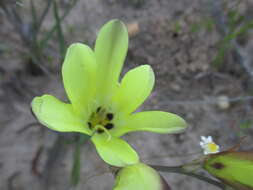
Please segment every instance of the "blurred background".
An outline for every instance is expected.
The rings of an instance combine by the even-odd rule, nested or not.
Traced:
[[[238,143],[243,136],[248,136],[241,145],[241,149],[248,150],[253,148],[252,138],[253,134],[252,126],[253,73],[253,11],[253,2],[248,0],[91,0],[0,0],[0,190],[110,190],[113,185],[113,177],[108,168],[98,156],[93,146],[89,141],[82,143],[79,139],[79,134],[59,133],[50,130],[40,125],[32,115],[30,109],[30,103],[33,97],[47,93],[66,101],[66,95],[64,91],[60,72],[66,49],[71,43],[82,42],[93,47],[97,32],[104,23],[114,18],[120,19],[127,25],[130,38],[129,50],[123,73],[134,67],[144,64],[150,64],[156,73],[156,84],[153,92],[142,108],[144,110],[162,110],[176,113],[186,119],[189,125],[185,133],[177,135],[163,135],[141,132],[129,134],[123,137],[139,152],[142,160],[146,163],[172,166],[187,162],[202,154],[199,144],[201,135],[211,135],[220,146],[224,150]],[[176,174],[163,174],[174,190],[194,190],[199,189],[214,190],[218,188],[192,178]]]

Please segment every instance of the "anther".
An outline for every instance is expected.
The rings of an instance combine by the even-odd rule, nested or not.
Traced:
[[[101,107],[98,107],[96,111],[98,113],[101,109]]]
[[[88,124],[90,130],[91,128],[92,130],[92,126],[91,122],[86,123]]]
[[[106,116],[109,121],[111,121],[112,120],[114,115],[111,113],[107,113]]]
[[[109,130],[113,128],[115,126],[111,123],[109,123],[105,125],[105,128]]]
[[[97,128],[97,131],[99,134],[104,133],[104,130],[99,128],[98,130]]]

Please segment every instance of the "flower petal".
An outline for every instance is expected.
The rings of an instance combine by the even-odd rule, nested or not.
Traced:
[[[62,67],[62,73],[64,85],[66,91],[75,111],[76,111],[81,115],[85,115],[87,111],[87,105],[91,100],[94,96],[96,88],[96,63],[95,56],[92,50],[87,46],[83,44],[79,43],[75,43],[70,46],[67,51],[66,57]]]
[[[139,158],[138,155],[134,149],[125,141],[119,138],[113,137],[112,136],[109,140],[108,138],[109,137],[103,134],[95,134],[92,138],[92,140],[96,147],[98,153],[103,160],[107,163],[111,165],[119,167],[123,167],[128,165],[135,164],[139,162]]]
[[[99,72],[98,81],[98,88],[103,96],[99,97],[103,103],[108,100],[118,84],[118,79],[125,59],[128,47],[128,34],[127,30],[125,26],[121,21],[117,20],[112,20],[104,25],[100,31],[96,40],[95,47],[95,53],[98,65],[98,74]]]
[[[37,118],[40,122],[41,123],[47,127],[53,130],[63,132],[78,132],[82,133],[89,134],[91,133],[87,126],[82,122],[80,118],[75,115],[73,111],[72,106],[69,104],[64,103],[60,101],[54,97],[50,95],[42,95],[44,96],[34,98],[31,104],[33,113],[34,113]]]
[[[119,129],[115,129],[113,135],[118,136],[120,136],[126,133],[136,131],[145,131],[159,133],[178,133],[182,131],[186,128],[186,122],[179,116],[175,114],[167,112],[157,111],[148,111],[146,112],[141,112],[133,114],[126,120],[125,126],[120,127]]]
[[[119,111],[121,111],[125,113],[130,113],[136,110],[145,100],[150,94],[153,88],[154,84],[154,74],[152,68],[148,65],[143,65],[133,69],[126,73],[126,74],[123,78],[120,86],[113,100],[117,106]]]

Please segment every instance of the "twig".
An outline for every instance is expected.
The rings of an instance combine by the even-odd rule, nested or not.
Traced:
[[[57,0],[54,0],[53,6],[54,8],[54,14],[56,25],[57,31],[58,43],[60,51],[61,59],[63,59],[65,54],[65,41],[62,29],[61,20],[60,20],[58,7],[56,1]]]
[[[47,3],[45,8],[42,13],[40,18],[38,20],[36,29],[36,33],[38,33],[46,16],[52,4],[53,0],[47,0]]]
[[[49,188],[46,186],[50,185],[50,183],[55,176],[53,176],[53,173],[52,173],[57,166],[58,166],[57,164],[62,158],[66,148],[64,144],[64,136],[62,136],[58,134],[57,138],[54,143],[53,147],[49,150],[48,155],[48,157],[45,166],[43,170],[42,176],[44,179],[44,183],[45,181],[46,188]]]
[[[43,147],[44,146],[40,146],[35,155],[33,159],[32,160],[31,170],[34,175],[36,176],[40,176],[41,174],[38,170],[38,163],[40,159],[41,153],[42,155]]]
[[[47,34],[41,41],[40,43],[42,48],[46,45],[48,40],[51,38],[52,34],[56,31],[57,27],[57,23],[55,23],[51,29]],[[63,14],[59,19],[59,22],[62,22],[68,15],[72,9],[76,4],[78,1],[79,0],[74,0],[74,2],[67,8]]]
[[[21,134],[28,129],[32,127],[38,125],[42,125],[38,122],[32,122],[34,123],[30,123],[26,125],[17,131],[17,134],[20,135]]]
[[[46,67],[42,64],[41,63],[38,59],[37,56],[34,55],[35,51],[34,53],[34,49],[31,50],[32,54],[31,52],[29,55],[33,63],[34,64],[40,68],[43,72],[43,73],[52,78],[56,77],[46,68],[48,67]],[[28,48],[31,49],[31,47]]]
[[[85,176],[86,176],[84,180],[82,181],[84,181],[84,185],[88,183],[88,181],[95,177],[98,177],[112,172],[110,171],[98,171],[99,169],[98,167],[95,174],[94,172],[92,175],[92,171],[88,172],[87,172]]]
[[[50,71],[43,65],[41,63],[38,59],[38,53],[36,52],[38,49],[38,47],[34,45],[36,36],[35,34],[32,35],[33,37],[31,38],[31,34],[27,35],[23,29],[22,28],[23,24],[21,18],[17,12],[13,7],[8,6],[4,4],[0,4],[1,7],[6,16],[9,21],[13,26],[16,31],[27,48],[28,48],[30,53],[29,54],[34,64],[38,66],[44,73],[51,77],[52,77],[52,75]],[[31,40],[32,38],[32,42]]]
[[[0,5],[3,11],[6,16],[6,17],[13,26],[14,28],[17,32],[22,40],[27,43],[27,40],[21,28],[21,22],[19,18],[17,13],[14,13],[17,11],[14,11],[7,6],[9,5],[5,5],[4,3]]]
[[[212,179],[196,173],[187,171],[182,167],[184,166],[175,166],[171,167],[167,166],[151,165],[150,166],[157,170],[162,172],[173,173],[177,173],[185,175],[196,178],[218,187],[223,190],[226,190],[226,185],[223,184],[217,181]]]

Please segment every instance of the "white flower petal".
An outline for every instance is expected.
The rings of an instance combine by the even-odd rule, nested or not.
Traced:
[[[205,136],[201,136],[201,140],[205,142],[206,141],[206,137]]]
[[[208,143],[213,142],[213,140],[211,136],[208,136],[206,140]]]

